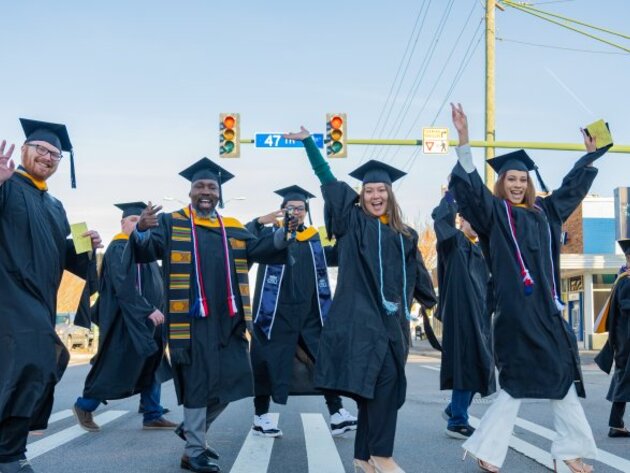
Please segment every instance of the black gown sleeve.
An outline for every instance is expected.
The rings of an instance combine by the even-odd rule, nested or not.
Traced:
[[[336,241],[335,244],[331,246],[325,246],[323,247],[327,265],[329,267],[337,267],[339,264],[339,253]]]
[[[444,246],[456,241],[456,237],[459,232],[455,225],[455,221],[457,212],[455,204],[449,201],[449,198],[445,196],[441,200],[439,205],[433,210],[432,215],[434,222],[434,228],[436,235],[438,246]]]
[[[342,181],[333,181],[321,186],[321,188],[325,204],[324,209],[325,224],[329,236],[333,235],[338,239],[347,232],[351,214],[354,209],[359,197],[357,193],[346,183]]]
[[[288,252],[288,248],[278,249],[274,246],[274,231],[268,231],[270,232],[258,238],[246,240],[248,264],[256,263],[268,265],[273,264],[284,264],[287,262]]]
[[[258,218],[254,218],[254,219],[247,223],[245,226],[246,229],[255,236],[258,237],[260,236],[262,232],[265,228],[266,227],[258,222]]]
[[[478,234],[489,235],[491,231],[493,221],[495,217],[494,212],[494,203],[496,199],[484,184],[481,178],[476,170],[468,174],[458,162],[452,172],[449,184],[449,190],[453,193],[458,206],[458,212],[467,219]]]

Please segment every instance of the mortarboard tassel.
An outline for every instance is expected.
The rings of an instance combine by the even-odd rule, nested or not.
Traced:
[[[313,224],[310,209],[309,200],[307,199],[305,203],[307,211],[308,216],[309,224],[311,227]]]
[[[220,170],[218,173],[219,197],[218,207],[223,210],[224,206],[222,191],[222,174]]]
[[[73,150],[70,150],[70,167],[71,187],[76,190],[76,178],[74,160],[74,155]]]
[[[534,169],[537,179],[540,185],[541,191],[545,193],[549,193],[549,191],[542,178],[540,174],[537,165]]]

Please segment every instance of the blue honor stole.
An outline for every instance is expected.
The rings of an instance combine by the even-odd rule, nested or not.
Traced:
[[[264,333],[268,339],[271,339],[272,330],[275,319],[281,286],[285,271],[285,265],[266,265],[262,286],[261,296],[259,302],[258,310],[255,317],[254,322]],[[320,318],[322,325],[326,322],[332,301],[332,294],[329,282],[325,255],[320,239],[312,239],[308,241],[313,261],[318,299],[318,307]]]

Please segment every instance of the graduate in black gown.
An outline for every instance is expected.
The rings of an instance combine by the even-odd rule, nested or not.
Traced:
[[[315,387],[352,396],[359,403],[358,426],[355,440],[354,467],[365,472],[382,471],[403,472],[392,458],[398,411],[405,402],[406,392],[405,366],[410,342],[409,310],[414,297],[427,308],[435,305],[436,299],[431,279],[418,249],[418,234],[404,223],[390,185],[406,173],[378,161],[370,161],[350,174],[363,183],[360,195],[344,182],[336,180],[307,130],[302,128],[301,132],[289,134],[284,137],[303,141],[310,162],[322,185],[327,231],[337,239],[339,271],[335,295],[328,319],[322,330],[316,366]]]
[[[87,431],[95,432],[101,430],[93,418],[93,413],[101,403],[107,400],[122,399],[139,393],[144,407],[143,420],[143,429],[175,429],[176,425],[163,417],[163,410],[160,404],[161,385],[165,380],[160,371],[161,364],[169,364],[164,356],[165,346],[164,317],[163,313],[165,304],[161,272],[157,263],[135,264],[131,261],[129,251],[125,252],[128,239],[139,219],[140,212],[147,206],[140,201],[115,205],[122,211],[121,232],[114,236],[103,257],[99,288],[99,298],[93,309],[93,322],[99,326],[99,348],[86,379],[82,396],[78,398],[72,409],[80,426]]]
[[[598,172],[591,164],[609,148],[596,149],[595,140],[583,133],[587,154],[578,160],[557,189],[545,197],[538,197],[528,171],[537,170],[535,164],[523,149],[488,160],[499,176],[492,194],[484,185],[473,164],[468,138],[467,118],[461,106],[452,105],[453,122],[459,134],[458,162],[452,172],[449,187],[454,194],[460,212],[472,225],[488,252],[486,256],[494,281],[495,307],[493,331],[495,360],[499,373],[500,393],[473,434],[462,447],[479,459],[481,467],[487,471],[498,471],[506,456],[509,439],[523,398],[549,399],[554,417],[554,426],[558,435],[552,444],[551,453],[554,460],[563,461],[575,472],[590,472],[592,468],[582,462],[581,457],[595,458],[597,450],[590,427],[578,398],[585,395],[575,335],[562,316],[563,305],[560,299],[560,236],[562,224],[577,207],[588,192]],[[543,192],[547,189],[539,178]]]
[[[318,230],[312,226],[305,226],[306,214],[310,217],[309,200],[315,196],[299,186],[294,185],[275,191],[283,199],[280,209],[252,220],[245,226],[256,236],[271,235],[278,226],[277,218],[282,219],[287,211],[297,221],[298,227],[293,244],[289,247],[290,263],[285,265],[259,265],[254,298],[254,323],[250,352],[255,384],[255,414],[252,429],[257,436],[280,437],[282,433],[274,419],[268,415],[271,396],[277,404],[286,404],[289,395],[304,394],[323,395],[312,386],[313,363],[317,354],[321,330],[327,319],[332,299],[327,267],[336,264],[336,247],[322,245]],[[329,413],[331,430],[334,436],[356,429],[357,419],[344,408],[340,397],[333,394],[324,394]]]
[[[452,390],[452,400],[444,411],[448,422],[446,432],[448,436],[458,439],[468,439],[474,430],[468,423],[468,408],[476,392],[486,396],[495,392],[496,387],[491,335],[491,314],[486,301],[490,276],[477,234],[469,223],[463,217],[459,216],[459,230],[456,226],[457,206],[451,194],[448,190],[432,214],[437,241],[438,279],[440,298],[438,317],[443,324],[442,351],[440,377],[440,390]]]
[[[150,205],[143,211],[129,242],[136,262],[143,264],[162,259],[167,308],[168,340],[178,402],[184,406],[184,421],[178,433],[187,440],[180,467],[196,472],[218,472],[221,468],[211,460],[219,456],[206,445],[206,433],[210,425],[230,403],[254,395],[246,329],[247,322],[251,322],[248,275],[249,266],[255,262],[266,264],[285,264],[287,255],[283,229],[268,237],[256,238],[235,218],[221,216],[216,209],[222,202],[221,186],[234,176],[207,158],[203,158],[179,174],[191,182],[190,205],[172,213],[157,215],[161,208]]]
[[[596,333],[608,332],[609,336],[607,342],[596,359],[599,366],[609,374],[614,360],[615,367],[607,397],[612,404],[609,422],[609,437],[615,438],[619,437],[630,438],[630,432],[625,426],[623,418],[625,413],[626,403],[630,401],[630,238],[617,241],[626,256],[626,265],[621,268],[612,289],[611,294],[596,322]]]
[[[73,152],[66,126],[57,124],[20,119],[27,139],[21,148],[21,165],[17,166],[11,157],[14,146],[7,148],[4,139],[0,146],[0,412],[0,473],[33,472],[25,456],[28,431],[45,429],[52,409],[54,387],[61,378],[69,359],[69,354],[55,332],[57,294],[64,268],[86,280],[90,267],[96,263],[88,253],[77,255],[72,240],[68,239],[70,228],[62,203],[50,195],[46,182],[57,170],[62,158],[62,151]],[[91,230],[85,235],[91,238],[93,248],[101,247],[101,239],[97,232]]]

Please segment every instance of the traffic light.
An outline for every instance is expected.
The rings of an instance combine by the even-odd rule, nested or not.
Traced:
[[[342,158],[347,157],[346,132],[346,113],[330,113],[326,115],[326,153],[329,158]]]
[[[220,152],[220,157],[225,158],[240,158],[240,115],[237,113],[220,113],[220,134],[219,138]]]

